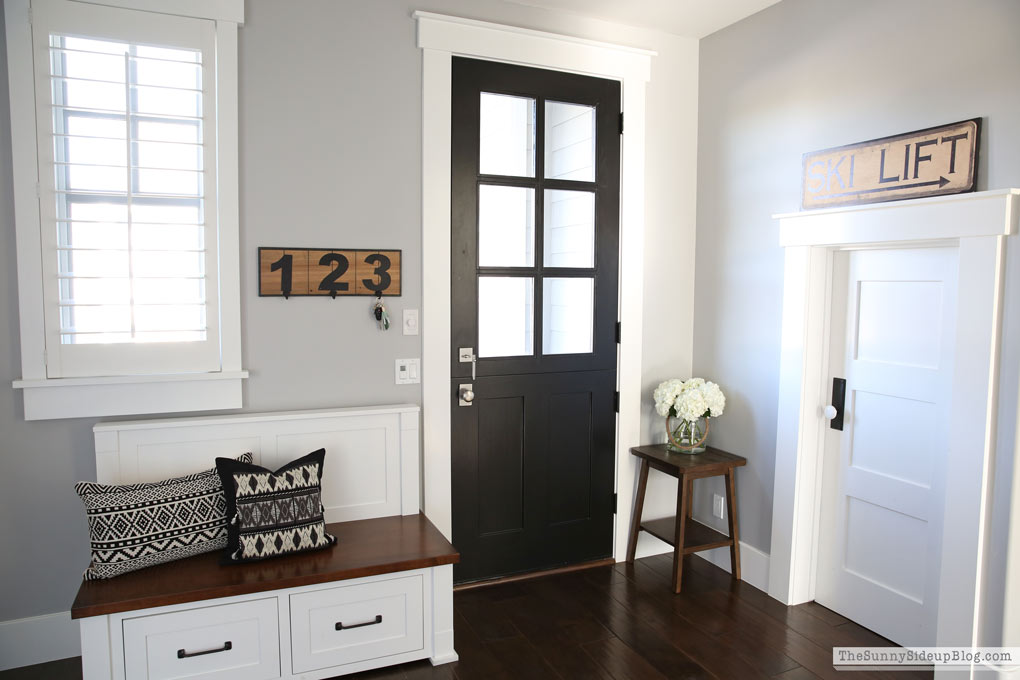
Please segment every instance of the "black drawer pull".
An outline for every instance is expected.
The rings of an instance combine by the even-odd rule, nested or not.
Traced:
[[[218,653],[231,650],[233,642],[229,641],[224,642],[222,647],[213,649],[190,653],[183,649],[179,649],[177,652],[177,658],[181,659],[195,657],[210,654]]]
[[[381,623],[383,619],[382,615],[376,615],[374,620],[355,624],[350,624],[346,625],[341,622],[336,622],[335,626],[335,630],[338,631],[362,627]]]

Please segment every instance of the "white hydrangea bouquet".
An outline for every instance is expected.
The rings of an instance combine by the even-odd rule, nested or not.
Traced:
[[[666,426],[668,439],[667,450],[693,454],[703,452],[709,429],[709,418],[722,416],[725,406],[725,397],[718,385],[700,378],[692,378],[687,380],[671,379],[660,383],[653,393],[657,413],[666,418]],[[679,418],[679,423],[675,427],[671,426],[671,418]],[[702,431],[702,420],[705,426]]]

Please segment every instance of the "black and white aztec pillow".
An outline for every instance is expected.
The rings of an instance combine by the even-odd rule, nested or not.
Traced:
[[[216,469],[212,468],[203,472],[151,483],[127,485],[108,485],[90,482],[78,482],[74,488],[86,507],[92,553],[91,562],[84,575],[85,580],[106,579],[139,569],[223,548],[227,545],[227,531],[226,502],[221,481]],[[253,454],[245,453],[235,461],[251,464]]]
[[[249,561],[332,546],[337,540],[326,531],[321,500],[321,479],[325,450],[320,449],[289,463],[273,473],[259,466],[223,458],[216,460],[226,497],[228,524],[228,559],[235,562]]]

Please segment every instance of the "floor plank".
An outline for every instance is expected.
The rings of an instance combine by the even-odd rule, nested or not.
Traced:
[[[605,640],[589,643],[584,646],[585,651],[597,662],[599,666],[607,671],[614,680],[668,680],[666,676],[661,673],[636,652],[617,638],[613,637]]]
[[[734,582],[726,572],[697,556],[688,556],[683,563],[683,593],[671,594],[672,556],[660,555],[637,561],[461,591],[454,594],[455,645],[460,661],[434,668],[427,660],[345,676],[352,680],[669,680],[846,680],[846,674],[832,668],[832,646],[887,646],[893,643],[813,602],[788,608],[745,582]],[[0,672],[0,680],[81,680],[80,658]],[[932,672],[869,672],[853,672],[854,680],[929,680]]]
[[[802,667],[798,667],[791,670],[775,676],[773,676],[773,680],[818,680],[819,677]]]

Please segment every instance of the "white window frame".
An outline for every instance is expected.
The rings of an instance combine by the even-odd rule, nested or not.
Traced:
[[[243,0],[178,0],[170,4],[159,0],[92,0],[81,5],[98,5],[212,21],[215,37],[216,114],[214,123],[216,154],[215,184],[217,188],[215,206],[210,206],[206,217],[209,239],[216,239],[218,251],[218,278],[207,281],[207,286],[216,288],[219,299],[220,366],[216,371],[151,375],[106,375],[98,377],[47,377],[47,310],[44,288],[44,246],[39,181],[41,164],[37,152],[37,122],[31,0],[5,0],[5,10],[11,121],[22,375],[12,386],[23,391],[26,420],[239,408],[242,404],[242,382],[248,374],[241,368],[237,116],[237,27],[243,23]],[[59,335],[49,333],[50,342]]]

